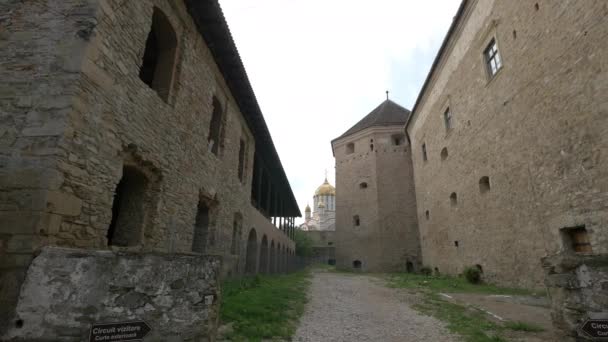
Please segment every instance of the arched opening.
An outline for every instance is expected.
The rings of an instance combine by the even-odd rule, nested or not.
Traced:
[[[134,167],[124,165],[122,177],[116,187],[112,208],[112,219],[107,234],[108,245],[119,246],[123,247],[136,245],[140,243],[145,217],[144,204],[146,200],[146,193],[149,189],[149,181],[145,174]]]
[[[406,272],[409,273],[413,273],[414,271],[414,266],[412,262],[408,260],[406,263]]]
[[[450,196],[450,202],[452,207],[453,207],[457,206],[458,202],[457,195],[454,191]]]
[[[166,16],[159,9],[155,7],[153,12],[151,28],[147,38],[141,68],[140,66],[139,76],[142,81],[157,92],[162,99],[167,102],[170,94],[175,66],[175,59],[177,47],[177,37],[174,29]]]
[[[274,240],[272,240],[270,244],[270,248],[269,265],[269,273],[273,274],[276,273],[276,253]]]
[[[245,270],[246,274],[252,275],[257,273],[257,257],[258,253],[257,242],[257,235],[255,229],[252,228],[249,233],[247,243],[246,261],[245,266]]]
[[[282,273],[286,273],[287,269],[286,271],[287,251],[286,246],[284,246],[282,247],[281,260],[281,271]]]
[[[447,147],[444,147],[441,151],[441,159],[442,161],[446,160],[448,156],[448,152]]]
[[[222,118],[223,110],[221,104],[217,98],[213,96],[213,108],[208,137],[208,141],[209,149],[213,154],[218,155],[219,150],[221,143]]]
[[[275,273],[281,273],[281,267],[280,269],[281,261],[281,246],[279,243],[277,244],[276,257],[274,263]]]
[[[198,253],[203,253],[205,252],[208,239],[209,225],[209,209],[207,205],[201,197],[199,199],[195,221],[193,237],[191,251]]]
[[[353,268],[357,269],[361,269],[362,267],[362,262],[359,260],[354,260],[353,263]]]
[[[483,194],[489,191],[490,191],[490,181],[488,176],[484,176],[480,178],[479,183],[479,190],[481,194]]]
[[[268,243],[266,235],[264,235],[261,242],[260,254],[259,263],[259,272],[265,274],[269,273],[269,264],[268,262],[269,258],[269,254]]]
[[[240,248],[242,232],[242,215],[239,213],[235,213],[234,216],[233,223],[233,227],[231,243],[231,254],[235,255],[239,255],[240,253]]]

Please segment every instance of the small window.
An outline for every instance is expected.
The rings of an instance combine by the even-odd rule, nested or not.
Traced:
[[[499,71],[502,66],[502,63],[498,48],[495,39],[492,39],[484,51],[484,55],[487,69],[490,76],[492,77]]]
[[[372,151],[373,153],[374,149],[374,144],[372,144],[374,143],[370,144],[370,151]]]
[[[426,144],[424,142],[422,145],[422,151],[423,161],[427,161],[428,160]]]
[[[350,143],[346,145],[346,154],[350,154],[354,153],[355,149],[355,147],[354,143]]]
[[[425,213],[426,220],[429,220],[430,218],[430,214],[429,210],[426,210]]]
[[[459,242],[457,239],[455,242],[454,240],[454,245],[455,247],[459,247]]]
[[[567,228],[563,230],[565,243],[566,245],[570,245],[570,247],[574,252],[579,253],[591,253],[592,249],[587,230],[584,226],[583,227]]]
[[[400,146],[404,144],[405,140],[405,139],[403,135],[393,135],[391,140],[394,146]]]
[[[333,244],[333,242],[328,242],[328,246],[332,246]]]
[[[442,161],[446,160],[448,156],[448,152],[447,147],[444,147],[441,151],[440,156]]]
[[[358,215],[354,215],[356,216],[353,216],[353,225],[356,226],[360,226],[360,219]]]
[[[447,132],[448,131],[452,128],[452,116],[449,106],[444,113],[444,121]]]
[[[167,18],[160,10],[155,7],[153,13],[151,29],[147,38],[141,67],[139,73],[140,79],[151,88],[156,91],[161,98],[167,103],[169,96],[173,79],[173,75],[177,45],[177,36],[172,26]]]
[[[363,182],[359,184],[359,188],[362,189],[366,189],[368,186],[366,182]]]
[[[358,269],[360,269],[362,266],[362,262],[359,260],[354,260],[353,263],[353,268]]]
[[[239,212],[234,215],[233,226],[231,245],[231,254],[236,255],[240,254],[240,243],[242,231],[242,216]]]
[[[238,159],[238,177],[241,182],[243,182],[245,177],[244,176],[244,166],[246,150],[246,145],[245,141],[241,139],[240,141]]]
[[[457,206],[458,202],[457,197],[457,195],[454,191],[450,196],[450,202],[452,207],[453,207]]]
[[[479,190],[481,194],[487,193],[487,192],[491,190],[489,177],[485,176],[484,176],[480,178],[479,183]]]
[[[215,96],[213,99],[213,110],[211,119],[210,124],[208,139],[209,149],[213,154],[218,155],[220,144],[221,133],[222,125],[222,107],[218,99]]]

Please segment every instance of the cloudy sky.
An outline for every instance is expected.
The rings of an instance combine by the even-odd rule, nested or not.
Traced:
[[[326,168],[330,183],[335,184],[335,170],[330,141],[340,135],[385,100],[385,91],[389,90],[391,99],[410,110],[461,0],[250,0],[219,0],[224,12],[282,162],[302,212],[316,189],[323,181]]]

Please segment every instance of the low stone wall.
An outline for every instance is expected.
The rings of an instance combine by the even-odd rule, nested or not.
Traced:
[[[584,254],[563,253],[543,258],[542,262],[546,275],[545,281],[552,303],[552,318],[554,326],[565,335],[579,340],[586,340],[586,336],[580,329],[581,325],[588,319],[608,319],[608,254]]]
[[[14,323],[0,340],[15,341],[88,341],[92,324],[144,320],[152,328],[144,341],[213,341],[217,326],[219,305],[219,283],[220,258],[211,256],[152,254],[143,254],[44,247],[34,259],[28,270],[18,301]]]

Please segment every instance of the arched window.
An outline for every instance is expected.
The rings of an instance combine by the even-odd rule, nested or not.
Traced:
[[[485,176],[484,176],[480,178],[479,183],[479,190],[481,194],[483,194],[489,191],[490,191],[490,182],[489,177]]]
[[[444,147],[441,151],[441,159],[442,161],[446,160],[448,156],[448,152],[447,147]]]
[[[276,273],[276,254],[275,243],[273,239],[270,244],[270,248],[269,265],[269,273],[273,274]]]
[[[152,22],[151,28],[147,38],[141,68],[140,66],[139,76],[142,81],[158,93],[158,94],[166,103],[170,94],[175,66],[175,59],[177,47],[177,37],[175,31],[167,18],[156,6],[153,11]]]
[[[454,191],[450,196],[450,202],[452,207],[453,207],[457,206],[458,202],[457,197],[457,195]]]
[[[246,257],[245,270],[246,274],[252,275],[257,273],[257,259],[258,255],[257,236],[255,229],[252,228],[248,235]]]
[[[213,97],[213,108],[208,137],[208,142],[210,151],[217,156],[218,154],[221,143],[220,138],[221,140],[222,120],[222,116],[223,112],[222,107],[219,101],[216,97]]]
[[[259,272],[265,274],[269,273],[269,251],[267,237],[268,236],[264,235],[263,236],[261,243],[259,262]]]
[[[235,213],[233,223],[233,227],[231,245],[231,254],[236,255],[240,254],[240,245],[242,230],[242,215],[239,213]]]

